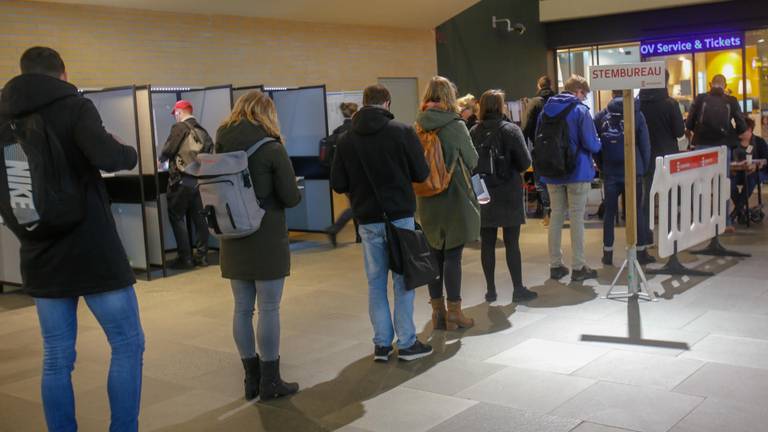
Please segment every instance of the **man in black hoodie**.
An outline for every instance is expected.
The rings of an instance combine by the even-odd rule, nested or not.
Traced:
[[[387,294],[387,285],[389,269],[386,241],[385,216],[397,227],[413,229],[416,204],[412,183],[425,181],[430,172],[419,139],[413,128],[394,120],[394,116],[389,110],[391,99],[389,91],[381,85],[372,85],[364,90],[364,107],[353,117],[352,128],[339,138],[331,173],[331,186],[336,192],[349,194],[355,219],[359,221],[369,290],[369,313],[374,329],[374,361],[387,361],[393,350],[392,342],[397,335],[398,357],[402,360],[413,360],[432,354],[432,348],[417,339],[413,317],[414,291],[405,290],[403,275],[393,274],[394,296],[394,326]]]
[[[63,61],[57,52],[49,48],[32,47],[21,56],[21,74],[6,84],[0,98],[0,143],[4,145],[16,142],[8,127],[11,121],[35,114],[39,115],[50,132],[58,138],[72,173],[83,187],[85,215],[82,221],[72,230],[56,237],[33,241],[22,239],[20,254],[23,289],[35,299],[45,349],[42,379],[42,397],[48,430],[76,430],[74,395],[71,380],[71,373],[74,367],[78,299],[83,297],[105,332],[112,349],[108,389],[112,418],[111,430],[138,431],[144,337],[139,318],[138,305],[133,286],[135,279],[117,232],[105,186],[99,170],[112,172],[131,169],[138,163],[135,149],[122,144],[105,130],[98,112],[91,101],[79,95],[77,88],[68,83]]]
[[[650,209],[650,193],[656,166],[656,157],[679,153],[678,138],[683,137],[685,127],[681,111],[678,102],[669,96],[668,89],[665,87],[656,89],[643,89],[639,91],[640,109],[645,118],[650,137],[651,153],[650,163],[643,180],[643,199],[640,211],[642,215],[649,215]],[[645,238],[652,243],[653,235],[650,226],[652,219],[648,219],[648,226],[641,226],[637,228],[645,230]],[[669,72],[666,70],[666,83],[669,79]]]
[[[526,121],[523,131],[524,136],[532,143],[534,143],[538,119],[546,103],[550,97],[556,94],[552,89],[552,83],[550,78],[546,75],[540,77],[537,82],[537,94],[528,103]],[[543,211],[543,218],[542,222],[545,227],[549,226],[550,210],[550,203],[549,194],[546,185],[542,183],[538,174],[534,171],[534,179],[537,192]]]

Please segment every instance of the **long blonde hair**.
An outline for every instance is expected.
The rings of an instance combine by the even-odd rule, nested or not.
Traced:
[[[236,102],[230,114],[223,122],[221,126],[222,128],[231,126],[241,121],[246,120],[252,123],[260,125],[264,128],[268,135],[277,138],[283,142],[278,119],[274,103],[271,98],[260,91],[254,90],[240,97]]]
[[[430,81],[423,95],[421,109],[423,111],[431,107],[435,106],[440,109],[459,113],[460,109],[457,102],[456,87],[451,81],[446,78],[439,76],[435,76]]]

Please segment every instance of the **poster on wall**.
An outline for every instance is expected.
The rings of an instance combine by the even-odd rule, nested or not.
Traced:
[[[344,118],[340,109],[340,104],[346,102],[352,102],[358,104],[358,108],[362,107],[363,95],[363,91],[345,91],[341,92],[328,92],[326,96],[328,123],[328,133],[329,135],[338,127],[343,123]]]

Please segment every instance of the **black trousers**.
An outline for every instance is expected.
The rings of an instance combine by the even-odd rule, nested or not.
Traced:
[[[172,229],[177,242],[178,254],[181,259],[192,259],[191,240],[192,234],[188,231],[187,222],[195,231],[195,246],[198,254],[203,255],[207,252],[209,231],[203,212],[202,202],[198,191],[190,187],[177,184],[169,187],[167,196],[169,217]]]
[[[438,262],[438,266],[440,274],[440,278],[436,281],[428,285],[429,292],[432,299],[443,297],[443,286],[445,290],[447,301],[461,301],[461,285],[462,271],[461,262],[464,245],[452,249],[444,250],[433,249]]]
[[[507,267],[511,275],[514,288],[523,288],[521,253],[519,243],[521,228],[520,226],[502,227],[506,256]],[[481,262],[486,282],[488,292],[496,292],[495,281],[495,252],[498,228],[494,227],[483,227],[481,230]]]

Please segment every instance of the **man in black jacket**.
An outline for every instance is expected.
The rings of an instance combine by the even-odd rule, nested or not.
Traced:
[[[531,144],[535,142],[535,137],[538,120],[544,106],[550,97],[556,94],[552,89],[551,79],[546,75],[540,77],[537,82],[537,94],[528,103],[525,127],[524,125],[523,133],[526,138]],[[550,210],[550,203],[548,191],[546,185],[542,183],[538,174],[534,171],[534,179],[540,205],[542,206],[543,218],[542,223],[545,227],[549,226]]]
[[[213,141],[207,132],[197,121],[193,114],[193,106],[187,100],[180,100],[175,105],[172,113],[175,117],[177,122],[172,126],[170,134],[161,152],[160,163],[169,162],[169,179],[167,196],[169,217],[171,225],[177,245],[178,255],[177,259],[170,264],[170,268],[181,269],[187,269],[194,268],[195,264],[202,266],[207,266],[208,228],[203,212],[202,202],[199,192],[183,173],[183,164],[185,159],[197,154],[182,155],[183,152],[192,153],[189,148],[185,148],[186,141],[194,137],[189,134],[195,134],[197,140],[202,146],[200,153],[211,153],[213,146]],[[193,257],[187,223],[194,225],[196,234],[196,251]]]
[[[697,148],[714,147],[724,145],[733,150],[738,144],[739,140],[738,136],[744,133],[747,129],[738,100],[734,97],[726,94],[726,77],[719,74],[714,76],[710,84],[711,88],[710,92],[698,95],[694,101],[686,121],[686,129],[693,134],[692,145]]]
[[[52,238],[34,241],[22,240],[20,254],[23,289],[35,299],[45,349],[42,379],[42,399],[49,430],[73,430],[77,429],[71,374],[74,366],[78,299],[83,297],[105,332],[112,349],[108,391],[112,415],[112,430],[137,431],[138,427],[144,335],[140,324],[137,301],[133,287],[135,279],[112,217],[109,198],[99,170],[112,172],[131,169],[137,164],[137,151],[133,148],[122,144],[105,130],[96,108],[90,100],[79,95],[76,87],[68,83],[63,61],[57,52],[49,48],[32,47],[21,56],[21,74],[5,84],[0,101],[0,143],[7,144],[17,141],[7,127],[10,121],[34,114],[39,114],[49,131],[58,138],[73,176],[83,185],[85,214],[83,220],[70,231]]]
[[[651,157],[649,165],[643,180],[642,208],[638,211],[647,216],[650,211],[650,193],[656,166],[656,157],[679,153],[678,138],[683,137],[685,129],[681,111],[678,102],[669,96],[668,89],[665,87],[657,89],[641,89],[639,95],[640,109],[644,116],[649,130],[651,149]],[[650,227],[653,219],[649,219],[647,227],[637,227],[646,231],[645,238],[652,242],[653,236]],[[666,83],[670,79],[668,70],[666,76]]]
[[[389,110],[391,99],[389,91],[381,85],[372,85],[364,90],[364,107],[353,117],[352,128],[339,138],[331,175],[331,186],[336,192],[349,194],[355,219],[359,221],[369,289],[369,311],[374,330],[374,360],[387,361],[393,350],[392,342],[397,335],[398,357],[402,360],[413,360],[432,354],[432,348],[417,339],[413,315],[414,292],[405,290],[403,275],[393,274],[394,296],[394,326],[387,295],[387,284],[389,268],[386,242],[385,215],[397,227],[413,229],[416,201],[411,182],[422,182],[428,177],[429,171],[420,142],[413,128],[396,121]]]

